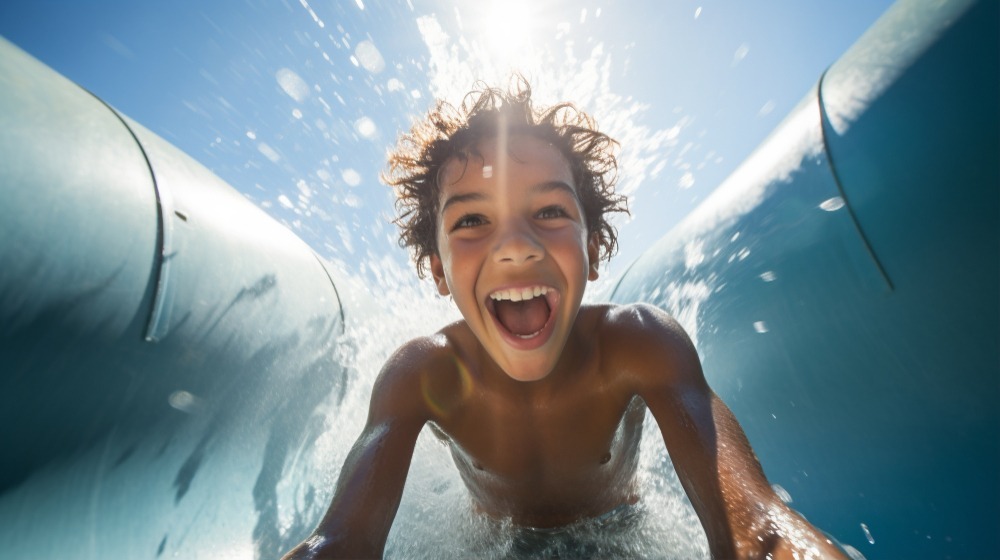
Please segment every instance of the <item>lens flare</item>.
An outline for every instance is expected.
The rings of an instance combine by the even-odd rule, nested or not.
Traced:
[[[449,417],[453,410],[471,394],[473,389],[473,381],[468,369],[459,357],[453,356],[455,366],[454,370],[422,371],[420,381],[422,394],[425,401],[432,412],[439,420]]]

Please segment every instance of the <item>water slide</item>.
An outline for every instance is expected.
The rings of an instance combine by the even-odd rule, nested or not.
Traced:
[[[1000,154],[998,6],[994,1],[911,2],[895,4],[842,58],[819,76],[816,86],[750,158],[699,207],[626,270],[611,297],[618,302],[650,301],[678,315],[696,340],[709,381],[740,419],[769,477],[811,521],[866,558],[981,558],[1000,548],[1000,411]],[[0,548],[8,558],[273,558],[309,531],[325,508],[336,460],[318,466],[312,450],[341,427],[332,419],[357,377],[343,362],[346,328],[373,312],[363,288],[315,255],[307,245],[190,157],[0,38],[0,391],[4,458],[0,472]],[[418,556],[392,535],[388,553],[399,557]]]
[[[814,523],[842,539],[863,533],[874,544],[858,547],[869,558],[981,558],[996,554],[1000,516],[1000,415],[995,401],[1000,394],[1000,151],[997,2],[897,3],[822,76],[813,90],[741,167],[686,219],[633,264],[612,296],[618,301],[647,301],[689,317],[709,381],[740,419],[770,479],[780,484]]]

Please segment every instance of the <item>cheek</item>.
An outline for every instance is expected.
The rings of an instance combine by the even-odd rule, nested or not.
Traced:
[[[568,254],[581,254],[586,256],[587,252],[587,233],[585,228],[579,227],[569,228],[551,231],[547,236],[547,240],[548,244],[553,250]]]
[[[446,255],[441,258],[444,265],[445,274],[450,286],[454,287],[456,283],[467,283],[471,277],[475,276],[476,268],[477,250],[466,241],[453,241],[446,251]]]
[[[453,262],[471,262],[485,258],[489,250],[489,238],[485,236],[479,237],[464,237],[456,236],[450,240],[448,248],[450,254]]]

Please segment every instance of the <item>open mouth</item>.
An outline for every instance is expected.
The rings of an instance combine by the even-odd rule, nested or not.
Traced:
[[[496,291],[490,294],[487,305],[499,326],[512,336],[524,340],[529,340],[539,336],[551,321],[558,298],[558,294],[554,289],[544,286],[530,286],[532,287],[506,289]]]

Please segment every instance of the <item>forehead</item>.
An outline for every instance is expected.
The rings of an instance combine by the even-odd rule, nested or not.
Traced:
[[[509,173],[528,174],[553,180],[560,180],[574,186],[573,176],[569,161],[558,148],[546,141],[527,134],[513,134],[507,140],[506,145],[501,144],[496,137],[490,137],[479,140],[472,149],[468,150],[466,158],[453,157],[446,161],[441,170],[439,184],[442,190],[471,180],[490,179],[499,163],[503,163]]]

